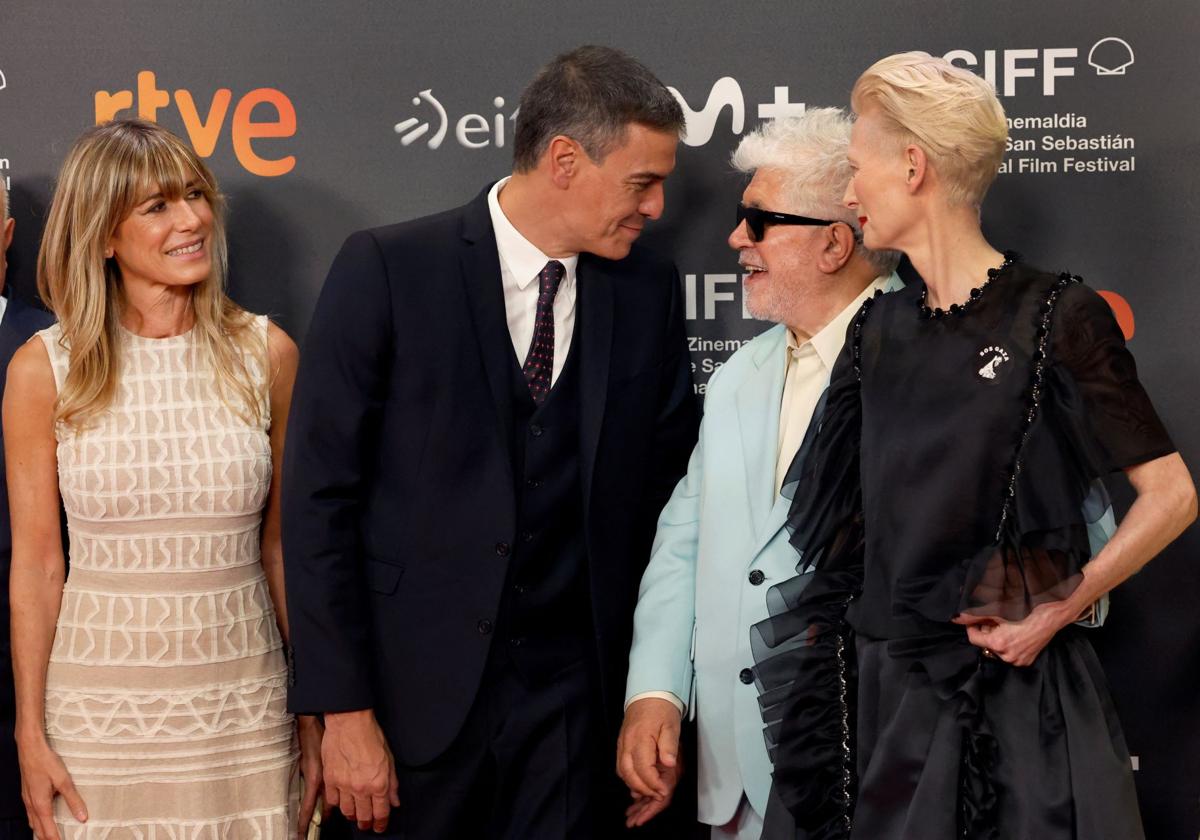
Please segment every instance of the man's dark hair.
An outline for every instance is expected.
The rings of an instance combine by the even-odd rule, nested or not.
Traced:
[[[599,46],[583,46],[557,57],[541,69],[522,94],[516,123],[514,145],[514,169],[520,173],[533,169],[553,138],[558,135],[568,136],[580,144],[591,159],[598,163],[624,139],[629,123],[639,123],[656,130],[683,134],[685,126],[683,111],[673,95],[649,69],[620,50]]]

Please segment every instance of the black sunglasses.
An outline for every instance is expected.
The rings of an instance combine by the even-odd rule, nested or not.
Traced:
[[[739,202],[737,210],[737,224],[746,221],[750,239],[756,243],[762,241],[767,226],[772,224],[795,225],[828,226],[837,223],[837,220],[826,220],[777,212],[754,207],[748,207]]]

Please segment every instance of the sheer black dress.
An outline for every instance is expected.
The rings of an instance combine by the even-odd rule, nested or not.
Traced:
[[[1030,668],[1015,668],[983,654],[950,619],[963,612],[1020,620],[1040,603],[1069,596],[1081,579],[1080,570],[1091,557],[1087,526],[1107,505],[1099,477],[1175,451],[1136,375],[1135,365],[1107,303],[1074,277],[1033,271],[1010,253],[965,305],[929,311],[920,285],[868,300],[854,321],[819,414],[784,483],[793,501],[788,521],[800,574],[770,590],[771,618],[754,627],[758,684],[775,775],[765,838],[854,838],[860,840],[987,838],[1126,840],[1143,837],[1127,750],[1103,674],[1082,627],[1061,630]]]

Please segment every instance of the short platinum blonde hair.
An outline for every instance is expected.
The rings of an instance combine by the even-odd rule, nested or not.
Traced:
[[[854,231],[857,250],[884,275],[895,269],[899,255],[891,251],[872,251],[861,244],[861,234],[855,212],[844,205],[843,199],[852,174],[847,157],[852,120],[840,107],[810,108],[801,116],[768,121],[743,138],[731,158],[732,167],[748,176],[761,169],[775,170],[783,175],[783,198],[788,207],[770,209],[844,222]]]
[[[851,102],[854,112],[859,115],[869,112],[880,113],[902,145],[916,145],[923,149],[945,186],[947,197],[952,203],[979,206],[998,173],[1006,147],[1008,129],[1004,111],[990,83],[973,73],[927,53],[916,51],[892,55],[878,61],[860,76],[852,91]]]

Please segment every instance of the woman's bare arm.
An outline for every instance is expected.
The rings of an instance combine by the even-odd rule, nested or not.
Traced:
[[[45,735],[44,704],[47,671],[66,572],[61,535],[56,445],[53,416],[56,391],[52,367],[45,346],[36,338],[21,346],[9,365],[3,404],[4,443],[13,540],[10,586],[12,655],[16,689],[16,734],[22,777],[22,793],[34,832],[46,840],[58,840],[52,813],[53,797],[61,794],[78,820],[87,820],[87,810],[60,758],[50,749]]]
[[[274,324],[270,324],[268,330],[268,355],[270,383],[269,393],[271,420],[269,432],[272,458],[272,476],[270,489],[264,512],[261,543],[261,556],[279,626],[285,641],[288,637],[288,630],[280,520],[280,501],[281,475],[288,414],[299,357],[297,346],[285,332]]]
[[[961,615],[954,621],[967,625],[968,639],[974,644],[1017,666],[1029,666],[1058,631],[1072,623],[1098,599],[1137,572],[1176,538],[1197,517],[1197,495],[1189,470],[1177,452],[1126,469],[1126,473],[1137,494],[1136,500],[1107,544],[1083,569],[1083,581],[1067,599],[1041,604],[1020,622],[1009,622],[987,617]]]

